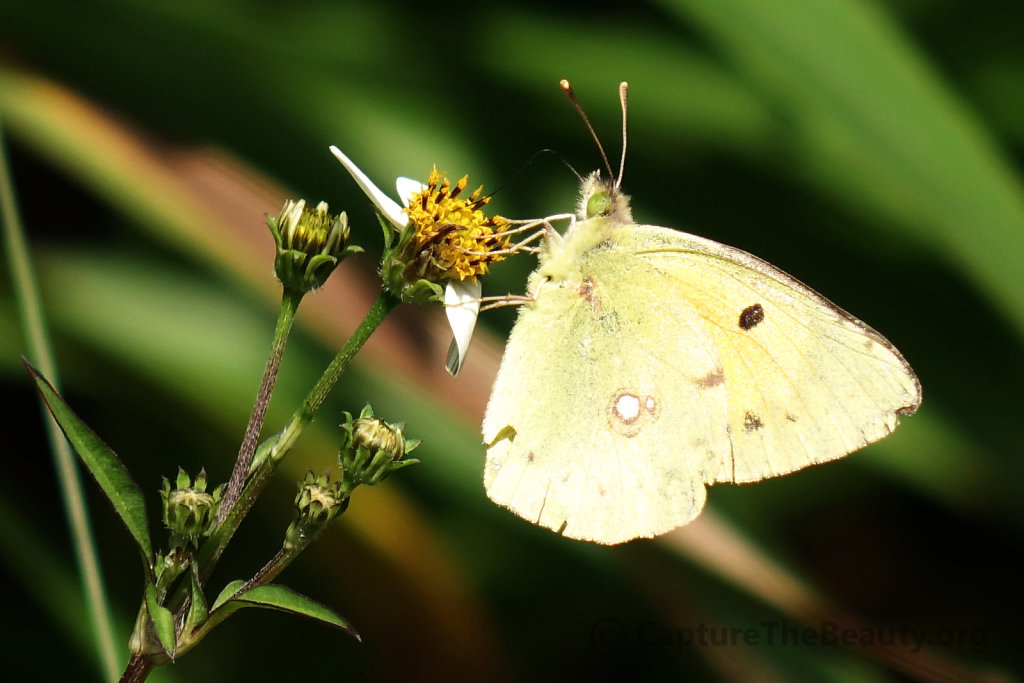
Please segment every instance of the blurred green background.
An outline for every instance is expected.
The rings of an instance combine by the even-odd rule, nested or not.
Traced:
[[[1019,426],[1024,372],[1024,207],[1018,162],[1024,149],[1024,4],[955,1],[679,0],[639,3],[425,5],[395,1],[121,0],[0,0],[0,110],[23,217],[34,251],[68,400],[119,455],[148,494],[157,520],[159,477],[205,466],[214,481],[227,478],[269,345],[278,298],[263,215],[294,195],[348,210],[358,240],[371,254],[346,262],[325,289],[304,301],[264,432],[277,430],[365,311],[374,293],[379,230],[367,201],[326,149],[336,143],[386,190],[398,174],[424,178],[432,165],[495,191],[494,211],[522,218],[571,210],[577,182],[558,157],[585,173],[600,163],[589,137],[556,85],[569,77],[612,156],[619,147],[618,81],[630,82],[630,148],[624,183],[639,221],[672,226],[746,249],[780,266],[881,331],[900,348],[923,380],[925,405],[891,437],[845,460],[756,485],[715,487],[701,521],[659,540],[606,548],[565,541],[490,505],[482,491],[478,424],[513,310],[488,313],[464,374],[453,380],[442,371],[446,339],[440,310],[402,310],[374,337],[230,548],[212,584],[250,575],[279,547],[301,472],[331,466],[340,410],[358,411],[365,401],[421,439],[422,464],[356,496],[342,520],[280,578],[352,619],[364,643],[297,617],[245,610],[154,680],[425,680],[701,679],[861,681],[1011,679],[1023,668],[1019,553],[1024,545],[1024,463]],[[18,356],[25,352],[7,276],[0,305],[4,472],[0,480],[4,630],[0,666],[14,681],[99,677],[38,405]],[[143,588],[130,538],[90,481],[85,482],[122,645]],[[781,642],[778,623],[821,630],[834,621],[882,638],[893,629],[921,629],[925,648]],[[523,255],[494,270],[484,293],[521,292],[532,258]],[[754,630],[756,645],[684,643],[701,628]]]

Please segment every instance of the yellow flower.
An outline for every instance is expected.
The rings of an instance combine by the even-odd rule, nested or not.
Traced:
[[[503,255],[492,250],[507,248],[509,239],[501,234],[507,227],[507,222],[499,216],[488,218],[481,209],[489,202],[490,197],[482,197],[482,186],[467,197],[462,196],[468,184],[468,176],[463,176],[453,188],[448,178],[441,175],[435,167],[428,176],[427,184],[407,199],[403,211],[413,228],[412,254],[423,262],[423,269],[428,275],[441,280],[464,280],[486,274],[490,263],[501,260]]]
[[[486,274],[491,263],[501,260],[508,245],[508,222],[499,216],[489,217],[482,210],[491,198],[482,195],[482,187],[465,197],[469,177],[464,176],[454,185],[435,168],[429,175],[427,185],[402,176],[395,181],[401,206],[385,194],[337,147],[331,146],[331,151],[375,205],[382,217],[399,235],[394,247],[386,251],[382,272],[387,287],[403,300],[420,302],[440,299],[441,284],[444,288],[443,300],[454,337],[446,365],[451,374],[457,374],[466,355],[479,311],[481,287],[478,277]],[[386,246],[391,247],[390,235]]]

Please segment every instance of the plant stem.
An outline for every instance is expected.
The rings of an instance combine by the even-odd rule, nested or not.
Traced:
[[[222,522],[236,502],[243,489],[267,409],[276,380],[292,323],[303,293],[290,293],[286,292],[283,296],[270,353],[252,412],[238,453],[233,471],[217,514],[217,523]]]
[[[308,544],[303,544],[302,548],[282,549],[248,581],[233,593],[231,597],[224,601],[219,608],[213,610],[206,621],[190,632],[182,632],[179,637],[177,655],[181,656],[195,647],[210,631],[221,623],[240,607],[230,605],[232,600],[254,587],[266,585],[281,572],[299,553]]]
[[[200,550],[198,561],[202,579],[206,579],[233,535],[276,469],[277,465],[297,439],[306,425],[310,422],[349,363],[388,314],[398,305],[401,301],[383,289],[364,319],[332,361],[285,428],[276,438],[268,456],[256,468],[242,490],[236,502]]]
[[[288,549],[283,548],[240,589],[237,594],[243,593],[254,587],[265,585],[270,582],[280,574],[308,544],[308,542],[299,547]]]
[[[112,619],[94,536],[86,506],[81,475],[70,448],[59,427],[43,409],[55,469],[59,483],[87,610],[92,622],[100,671],[103,680],[112,680],[117,676],[119,655],[114,643]],[[26,346],[34,362],[54,386],[59,386],[57,366],[53,354],[39,289],[20,218],[3,142],[3,126],[0,120],[0,215],[2,219],[4,238],[4,250],[7,254],[12,283]]]
[[[124,671],[119,679],[120,683],[140,683],[147,678],[153,667],[151,661],[146,656],[139,654],[135,654],[129,661]]]
[[[307,396],[301,407],[294,415],[271,450],[269,459],[276,461],[284,456],[323,403],[351,360],[376,328],[401,301],[383,288],[366,317],[343,348],[339,351],[318,382]]]
[[[319,409],[349,363],[384,319],[401,301],[383,289],[364,319],[332,361],[283,431],[273,439],[269,454],[259,462],[219,524],[203,545],[196,560],[202,581],[207,579],[234,533],[275,471],[278,464]],[[269,402],[269,388],[280,362],[279,346],[283,352],[284,339],[298,303],[297,299],[288,313],[289,304],[283,303],[271,355],[257,401],[265,396]],[[243,590],[272,581],[308,544],[312,537],[300,546],[281,550],[244,586]],[[121,679],[121,683],[138,683],[146,678],[154,665],[152,660],[141,654],[134,654]],[[170,603],[175,605],[175,624],[182,624],[190,604],[185,589],[181,587]],[[254,424],[261,421],[266,405],[254,409],[246,435],[260,430]],[[183,654],[196,645],[212,624],[208,624],[206,629],[188,642],[179,642],[178,655]],[[242,447],[240,457],[247,451],[250,462],[255,449]]]

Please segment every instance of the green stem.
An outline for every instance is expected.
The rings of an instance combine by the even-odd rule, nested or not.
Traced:
[[[232,606],[230,601],[254,587],[267,584],[281,572],[301,552],[301,548],[287,550],[282,548],[255,576],[234,592],[232,596],[211,613],[208,619],[191,632],[183,632],[179,637],[177,645],[177,656],[182,656],[199,644],[210,632],[237,610],[239,606]]]
[[[272,347],[253,409],[238,453],[233,471],[217,514],[217,522],[220,523],[227,516],[242,492],[273,390],[296,311],[304,293],[291,293],[286,292],[283,296],[273,339]]]
[[[275,471],[277,466],[293,445],[305,426],[309,424],[352,359],[388,314],[401,302],[383,288],[367,315],[335,357],[282,432],[264,444],[263,455],[254,465],[254,469],[237,500],[201,549],[197,560],[201,581],[207,578],[236,530]],[[288,548],[283,548],[240,589],[237,594],[272,581],[314,538],[309,536],[301,544]],[[212,618],[178,643],[178,655],[183,654],[196,645],[210,630],[232,612],[226,610],[217,618]],[[176,623],[180,623],[189,604],[181,595],[175,617]]]
[[[388,314],[398,305],[401,301],[383,289],[364,319],[335,357],[282,432],[276,436],[267,456],[255,464],[255,469],[235,503],[203,546],[197,559],[203,580],[207,578],[236,530],[275,471],[278,463],[286,454],[303,430],[310,422],[352,359]]]
[[[372,306],[366,317],[334,359],[293,417],[271,449],[268,460],[276,461],[284,456],[323,403],[351,360],[376,328],[393,309],[399,304],[400,300],[383,288],[380,294]]]
[[[87,609],[92,621],[102,680],[115,680],[118,673],[118,650],[115,646],[111,614],[93,534],[86,506],[80,472],[66,440],[54,420],[45,415],[49,441],[64,504]],[[0,198],[5,248],[26,345],[33,362],[54,385],[58,386],[58,374],[36,279],[17,206],[3,142],[3,126],[0,120]]]
[[[221,623],[238,608],[232,609],[228,604],[232,600],[253,588],[269,584],[327,527],[326,523],[313,534],[309,536],[302,537],[299,543],[290,547],[283,547],[249,580],[234,592],[232,596],[223,602],[220,607],[212,612],[209,619],[192,632],[183,634],[178,643],[178,656],[183,655],[194,647],[214,628]]]
[[[300,546],[287,549],[283,548],[238,591],[239,595],[255,587],[266,585],[275,579],[308,545],[313,539],[310,538]]]

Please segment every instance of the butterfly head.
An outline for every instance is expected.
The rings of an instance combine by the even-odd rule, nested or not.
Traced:
[[[607,218],[619,223],[633,223],[632,219],[628,196],[620,191],[617,182],[607,180],[603,178],[600,171],[595,171],[584,179],[581,185],[576,211],[577,219],[581,221],[598,218]]]
[[[585,221],[596,219],[605,219],[617,223],[632,223],[628,196],[620,192],[620,188],[624,169],[626,150],[627,95],[628,87],[626,82],[620,83],[619,94],[622,113],[622,149],[618,173],[614,173],[599,139],[586,114],[577,99],[568,80],[562,79],[559,85],[579,114],[597,147],[610,180],[604,179],[600,171],[595,171],[582,180],[576,212],[577,221]]]

